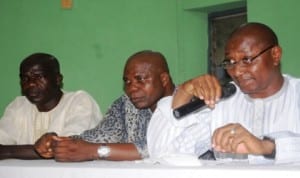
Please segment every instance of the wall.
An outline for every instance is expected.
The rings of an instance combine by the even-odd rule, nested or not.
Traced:
[[[265,23],[271,27],[277,34],[281,45],[283,49],[282,63],[282,69],[283,73],[288,73],[297,77],[300,77],[300,71],[298,66],[300,66],[300,60],[298,60],[298,44],[300,40],[298,33],[300,30],[300,24],[298,19],[300,16],[299,5],[300,7],[300,1],[296,0],[272,0],[272,2],[268,0],[197,0],[184,0],[182,6],[185,11],[198,14],[200,21],[204,21],[203,26],[195,25],[190,25],[192,22],[186,22],[194,31],[202,34],[201,38],[194,41],[191,40],[191,43],[185,43],[179,50],[183,48],[193,48],[189,52],[197,58],[201,64],[206,64],[207,56],[207,52],[208,44],[206,38],[207,34],[204,34],[203,30],[207,30],[206,21],[206,15],[211,12],[221,11],[237,7],[247,6],[248,22],[253,21]],[[201,68],[199,73],[204,73],[208,70]],[[183,60],[180,56],[178,60]],[[188,75],[192,76],[193,74],[189,73]],[[199,50],[201,50],[201,55],[199,51]],[[188,33],[187,31],[183,33]]]
[[[300,64],[299,55],[299,44],[300,38],[299,34],[300,30],[300,25],[299,21],[300,13],[299,9],[300,5],[300,1],[296,0],[275,0],[271,3],[267,0],[249,0],[247,4],[249,13],[248,18],[249,21],[258,21],[263,22],[267,24],[272,27],[277,34],[281,45],[283,49],[282,63],[282,70],[284,73],[288,73],[298,77],[300,77],[300,72],[299,68]]]
[[[272,0],[271,5],[269,0],[150,0],[74,0],[74,7],[70,10],[64,10],[60,8],[60,0],[0,0],[0,78],[1,84],[0,107],[1,116],[6,105],[16,96],[20,93],[18,77],[18,66],[20,61],[29,54],[39,51],[52,53],[60,59],[62,69],[65,79],[64,90],[84,89],[91,93],[99,103],[104,113],[111,102],[122,93],[122,73],[124,64],[128,56],[139,50],[150,49],[161,51],[168,59],[172,75],[176,84],[207,71],[207,52],[208,48],[207,25],[207,14],[213,11],[218,11],[247,5],[248,11],[248,21],[259,21],[268,24],[277,32],[284,51],[282,62],[282,71],[296,76],[300,76],[298,55],[297,51],[299,39],[300,24],[298,22],[300,0]]]
[[[140,50],[149,49],[160,51],[170,60],[177,61],[177,23],[176,19],[177,3],[173,0],[153,0],[149,1],[143,0],[74,0],[74,7],[70,10],[63,10],[60,6],[60,0],[1,0],[0,3],[0,79],[1,83],[0,108],[1,116],[6,105],[16,96],[20,94],[18,75],[18,67],[21,60],[33,52],[47,52],[56,56],[60,61],[62,70],[64,77],[64,90],[71,90],[83,89],[89,92],[99,103],[104,113],[112,101],[122,94],[122,79],[123,67],[126,60],[130,55]],[[176,75],[176,63],[169,62],[172,74]]]

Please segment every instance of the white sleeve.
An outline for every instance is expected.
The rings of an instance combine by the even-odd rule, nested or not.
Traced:
[[[150,121],[147,134],[148,149],[150,157],[155,158],[160,158],[166,156],[177,154],[192,154],[198,156],[203,153],[207,151],[210,147],[210,130],[208,121],[210,120],[208,118],[204,119],[203,118],[199,119],[196,114],[191,114],[180,120],[177,120],[173,115],[173,111],[171,107],[172,97],[168,97],[159,101],[157,108],[154,113]]]
[[[57,123],[52,125],[53,126],[49,129],[51,132],[51,129],[55,132],[57,124],[63,120],[65,122],[63,123],[59,123],[64,126],[63,127],[60,132],[59,135],[64,136],[76,135],[81,133],[86,130],[94,128],[101,121],[103,117],[99,107],[95,100],[87,93],[83,91],[77,91],[70,101],[68,101],[68,104],[61,103],[65,105],[65,108],[62,108],[62,110],[57,112],[57,114],[64,118],[59,119],[59,121],[57,118]]]
[[[300,134],[298,134],[290,132],[280,132],[273,136],[275,138],[276,150],[275,163],[289,163],[300,162]]]
[[[1,119],[0,120],[0,144],[7,145],[13,145],[17,144],[17,140],[21,127],[18,126],[23,125],[24,125],[22,118],[21,119],[18,115],[18,109],[24,104],[20,98],[17,98],[9,104],[6,108],[4,113]],[[22,106],[25,107],[27,106]]]
[[[270,134],[267,135],[275,140],[276,150],[275,159],[265,158],[264,156],[260,155],[250,155],[248,156],[250,164],[265,164],[272,163],[276,164],[299,163],[300,161],[300,134],[294,133],[287,131],[281,131],[283,132],[278,132]]]
[[[173,128],[172,124],[169,122],[171,118],[171,104],[172,98],[170,97],[165,97],[158,102],[157,107],[152,116],[148,126],[147,133],[147,144],[149,155],[152,158],[158,158],[162,157],[163,154],[167,154],[168,147],[168,143],[173,139],[172,136],[171,131]]]

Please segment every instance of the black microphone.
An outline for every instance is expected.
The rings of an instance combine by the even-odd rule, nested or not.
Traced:
[[[182,117],[187,115],[198,110],[202,109],[206,107],[206,105],[204,101],[198,98],[196,98],[196,99],[189,103],[183,105],[173,110],[173,114],[176,119],[181,119]],[[234,84],[230,83],[228,83],[222,86],[222,94],[221,99],[225,99],[231,96],[236,92],[236,88]]]

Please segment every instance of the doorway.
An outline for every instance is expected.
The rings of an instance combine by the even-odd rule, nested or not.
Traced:
[[[231,80],[229,76],[226,71],[218,65],[223,61],[224,57],[224,51],[225,43],[228,37],[232,32],[236,28],[242,24],[247,23],[247,12],[245,7],[241,8],[235,9],[219,12],[213,12],[208,15],[209,38],[208,67],[208,72],[215,75],[220,80],[222,84],[226,83]]]

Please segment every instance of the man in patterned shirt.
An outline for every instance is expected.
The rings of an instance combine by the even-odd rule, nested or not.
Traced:
[[[44,157],[49,158],[53,157],[58,161],[83,161],[100,159],[115,160],[132,160],[141,159],[148,156],[146,137],[148,123],[156,106],[157,102],[163,97],[172,95],[174,89],[174,85],[170,76],[168,66],[165,58],[160,52],[146,51],[141,51],[132,55],[127,61],[124,71],[123,76],[125,94],[123,95],[114,102],[106,114],[104,119],[96,128],[83,132],[81,135],[72,137],[52,137],[55,141],[55,145],[46,145],[36,144],[36,150]]]

